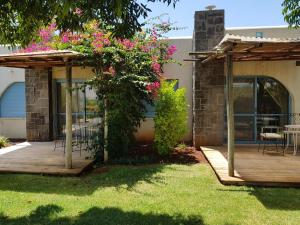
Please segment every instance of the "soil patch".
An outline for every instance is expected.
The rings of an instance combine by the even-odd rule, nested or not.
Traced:
[[[166,156],[160,156],[157,152],[153,150],[153,146],[150,144],[146,144],[144,145],[138,145],[129,155],[130,158],[141,159],[146,159],[148,158],[151,163],[169,163],[186,164],[207,163],[207,162],[202,152],[193,147],[186,146],[182,146],[175,148],[173,152],[170,155]]]

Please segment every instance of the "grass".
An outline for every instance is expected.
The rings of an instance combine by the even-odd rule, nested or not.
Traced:
[[[184,224],[189,225],[203,224],[208,225],[267,224],[277,225],[294,224],[299,224],[300,218],[300,189],[260,188],[224,186],[218,182],[210,167],[204,164],[194,165],[157,165],[138,167],[111,167],[108,173],[98,174],[92,173],[86,176],[77,178],[65,177],[52,177],[32,175],[14,175],[10,174],[0,175],[0,225],[40,225],[57,224],[64,225],[75,224],[92,225],[96,224],[111,225],[125,224],[132,225],[180,225]]]

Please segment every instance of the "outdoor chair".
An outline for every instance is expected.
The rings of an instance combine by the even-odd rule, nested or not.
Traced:
[[[54,147],[53,151],[54,151],[58,148],[63,148],[65,153],[65,125],[63,125],[62,128],[61,134],[57,136],[55,140],[54,141]]]
[[[261,128],[260,137],[260,141],[261,141],[263,145],[263,149],[262,150],[263,154],[268,150],[266,147],[267,145],[272,144],[275,142],[275,146],[277,153],[278,151],[278,144],[281,144],[282,146],[282,153],[284,156],[285,147],[284,149],[285,142],[285,138],[281,128],[278,126],[262,126]],[[259,143],[258,151],[260,151],[260,147],[261,143]]]

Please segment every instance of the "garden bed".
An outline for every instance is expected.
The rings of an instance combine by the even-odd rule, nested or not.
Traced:
[[[143,164],[181,164],[190,164],[205,163],[207,162],[204,156],[201,151],[199,151],[193,147],[185,146],[180,146],[174,149],[174,151],[169,155],[163,156],[159,155],[156,151],[153,150],[153,146],[150,144],[141,144],[136,146],[132,151],[128,153],[128,157],[124,157],[119,159],[111,160],[110,163],[113,164],[128,164],[132,165]]]

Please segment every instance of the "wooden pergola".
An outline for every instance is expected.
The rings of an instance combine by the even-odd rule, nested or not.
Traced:
[[[65,50],[51,50],[53,51],[48,51],[25,53],[16,53],[6,54],[0,55],[0,66],[9,67],[28,69],[41,68],[62,67],[66,68],[66,117],[66,143],[65,166],[68,170],[72,168],[72,66],[78,66],[84,60],[84,56],[77,52]]]
[[[247,37],[227,34],[223,39],[212,51],[194,52],[188,54],[195,57],[192,59],[188,59],[185,61],[198,61],[203,64],[216,60],[226,60],[226,96],[227,118],[227,128],[228,136],[227,140],[228,162],[228,176],[234,176],[234,154],[235,150],[234,141],[234,119],[233,96],[233,62],[258,61],[298,60],[300,60],[300,39],[291,39],[269,38],[263,38]]]

